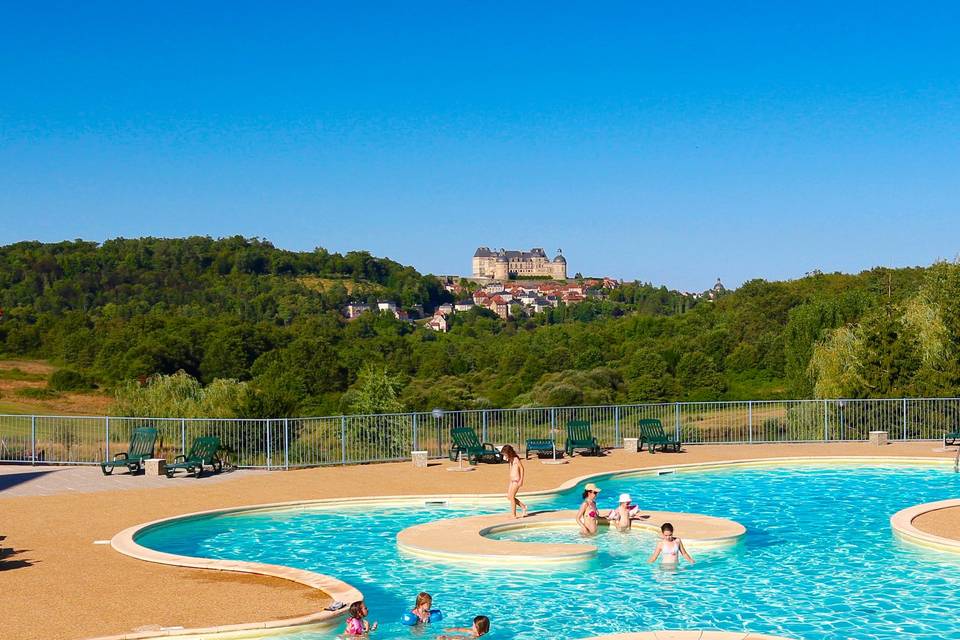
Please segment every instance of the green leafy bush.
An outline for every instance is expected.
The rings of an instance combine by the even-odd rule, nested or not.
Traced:
[[[66,392],[73,391],[85,391],[94,388],[92,381],[85,375],[73,369],[65,368],[54,371],[50,376],[48,382],[48,388],[54,391]]]

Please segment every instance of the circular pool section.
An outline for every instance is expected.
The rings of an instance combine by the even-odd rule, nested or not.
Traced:
[[[410,638],[411,630],[398,622],[419,591],[428,590],[445,616],[444,625],[467,626],[474,615],[482,613],[492,618],[492,639],[586,638],[610,633],[670,629],[712,629],[761,633],[810,640],[837,639],[890,640],[906,637],[921,640],[960,637],[960,621],[954,613],[950,596],[960,588],[960,558],[898,543],[889,527],[890,515],[910,505],[960,495],[960,475],[945,467],[914,466],[800,465],[783,468],[731,468],[664,475],[640,474],[602,480],[601,509],[611,508],[619,493],[628,491],[643,508],[708,514],[741,522],[748,530],[740,545],[724,548],[690,548],[697,562],[672,571],[645,563],[657,540],[652,533],[637,530],[627,535],[607,530],[589,541],[600,549],[595,558],[579,563],[538,567],[502,561],[493,566],[459,565],[407,554],[397,549],[396,534],[407,527],[437,519],[491,513],[499,504],[484,503],[474,506],[411,504],[347,507],[309,506],[278,510],[242,512],[178,521],[137,534],[136,543],[159,551],[189,556],[285,565],[336,576],[363,591],[380,638]],[[582,543],[575,527],[509,531],[497,536],[508,540],[555,543]],[[579,487],[535,502],[538,508],[575,509],[580,501]],[[289,633],[287,640],[318,640],[336,637],[340,628]]]

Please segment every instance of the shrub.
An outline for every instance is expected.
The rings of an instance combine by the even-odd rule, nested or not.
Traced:
[[[88,377],[78,371],[68,368],[64,368],[53,372],[50,376],[48,382],[48,388],[54,391],[83,391],[92,389],[94,386]]]
[[[226,418],[239,417],[246,402],[249,391],[247,383],[228,379],[217,379],[206,387],[190,375],[181,371],[172,375],[158,375],[150,377],[144,384],[134,381],[130,381],[119,386],[116,391],[116,402],[112,410],[114,415],[133,417],[181,417]]]

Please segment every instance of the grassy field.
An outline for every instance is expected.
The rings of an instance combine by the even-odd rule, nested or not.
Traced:
[[[99,391],[80,393],[59,393],[48,390],[47,381],[49,377],[57,368],[54,364],[41,360],[21,360],[0,360],[0,414],[75,415],[104,415],[109,409],[113,399],[108,395]]]
[[[341,279],[333,278],[324,278],[316,276],[302,276],[297,279],[301,284],[310,289],[321,293],[328,289],[333,285],[340,284],[346,289],[347,293],[352,295],[357,286],[362,285],[367,288],[375,291],[384,289],[380,286],[366,282],[357,282],[353,280],[345,278]]]

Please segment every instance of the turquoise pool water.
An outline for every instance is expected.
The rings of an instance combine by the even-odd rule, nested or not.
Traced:
[[[436,628],[424,633],[399,625],[399,617],[420,590],[430,591],[450,624],[468,626],[473,615],[484,612],[493,620],[490,638],[571,639],[621,631],[671,629],[747,630],[810,640],[868,639],[872,640],[960,638],[960,620],[953,597],[960,591],[960,559],[899,543],[889,528],[889,515],[910,505],[960,495],[960,476],[945,468],[900,466],[878,467],[830,467],[798,466],[784,469],[754,468],[615,478],[602,482],[601,509],[611,507],[619,492],[631,492],[635,502],[651,509],[695,512],[734,519],[748,527],[746,540],[734,548],[693,551],[697,564],[670,571],[645,563],[655,541],[653,534],[605,532],[594,539],[601,553],[587,564],[548,566],[459,567],[407,555],[396,550],[395,533],[410,525],[434,519],[495,511],[497,507],[397,507],[381,512],[368,509],[303,509],[199,519],[150,531],[137,538],[140,544],[162,551],[202,557],[249,560],[293,566],[335,575],[363,590],[373,619],[380,622],[379,638],[435,637]],[[503,534],[512,539],[578,541],[574,528]],[[536,507],[577,508],[581,494],[576,489],[537,503]],[[337,636],[335,632],[313,632],[284,635],[285,640],[318,640]]]

